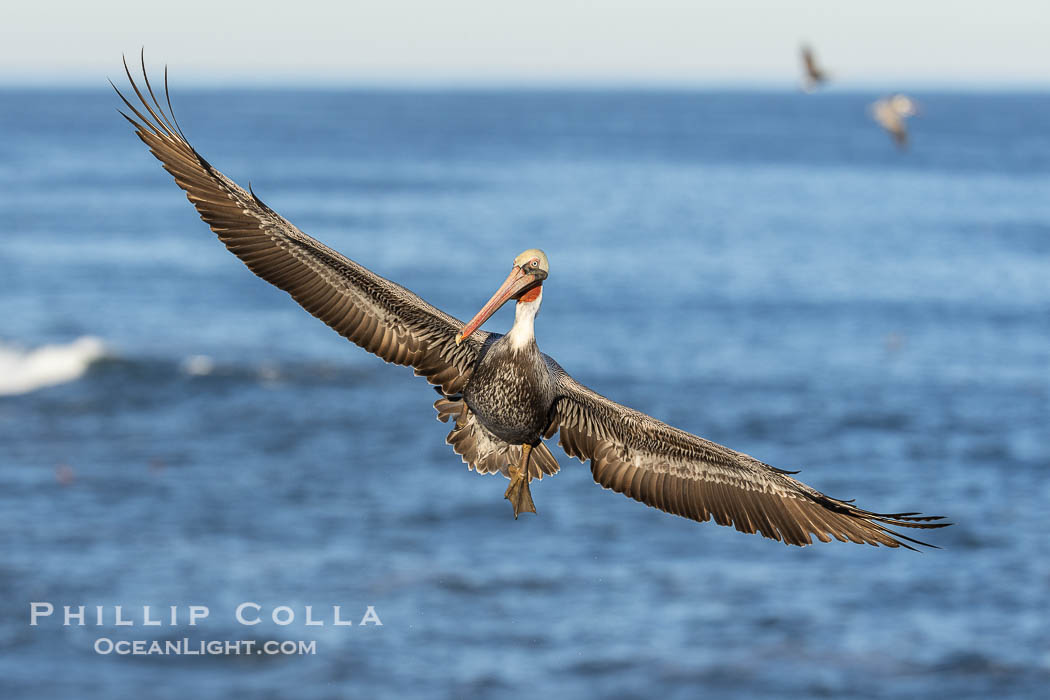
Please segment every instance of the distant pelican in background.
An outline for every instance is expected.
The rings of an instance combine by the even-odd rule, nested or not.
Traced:
[[[917,105],[913,99],[903,94],[896,94],[889,97],[880,99],[871,105],[870,109],[872,116],[891,136],[898,147],[902,149],[907,147],[909,138],[906,119],[917,114]]]
[[[803,81],[802,88],[806,93],[811,93],[820,87],[829,80],[829,74],[823,68],[818,65],[812,48],[807,44],[803,44],[800,49],[800,53],[803,64]]]
[[[142,63],[148,101],[124,65],[137,99],[137,106],[120,96],[135,117],[122,113],[224,244],[257,275],[289,293],[301,305],[340,334],[388,362],[411,367],[435,386],[441,396],[434,404],[440,420],[455,424],[446,440],[471,468],[482,474],[500,473],[511,480],[505,494],[517,514],[535,511],[528,482],[558,473],[559,465],[542,440],[560,432],[560,444],[569,456],[591,461],[592,477],[601,485],[661,510],[698,521],[710,520],[795,545],[810,545],[812,537],[894,547],[925,544],[886,527],[934,528],[946,525],[914,513],[879,514],[827,496],[790,477],[790,473],[676,428],[603,397],[575,381],[554,360],[537,349],[533,325],[542,301],[542,286],[550,271],[547,256],[536,248],[518,254],[506,279],[479,312],[465,324],[312,238],[221,173],[193,149],[172,114],[165,73],[166,112],[155,97]],[[478,329],[494,312],[512,299],[516,308],[514,325],[506,336]],[[430,250],[432,264],[441,270],[457,255],[456,242]],[[621,273],[618,264],[609,264],[606,277],[612,285]]]

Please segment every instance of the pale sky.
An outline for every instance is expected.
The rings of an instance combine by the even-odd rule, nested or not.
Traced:
[[[286,0],[276,3],[229,0],[181,0],[151,3],[140,0],[40,0],[5,3],[0,28],[0,84],[94,84],[119,75],[121,53],[135,54],[144,45],[151,65],[167,64],[182,83],[235,84],[517,85],[521,84],[688,85],[795,85],[799,76],[798,43],[808,40],[840,85],[1050,86],[1050,0],[719,0],[711,3],[700,0],[517,0],[513,2],[470,0]]]

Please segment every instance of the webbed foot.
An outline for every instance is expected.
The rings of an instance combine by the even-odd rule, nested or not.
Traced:
[[[531,445],[524,445],[521,463],[515,468],[510,468],[510,476],[511,482],[504,494],[505,499],[509,500],[513,506],[515,519],[523,512],[536,512],[529,485],[528,466],[529,455],[531,451]]]

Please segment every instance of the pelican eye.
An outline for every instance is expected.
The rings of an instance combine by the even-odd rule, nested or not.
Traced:
[[[531,266],[535,269],[538,265],[538,261],[537,259],[533,259],[531,262]]]

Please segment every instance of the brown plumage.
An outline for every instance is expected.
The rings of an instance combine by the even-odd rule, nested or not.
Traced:
[[[124,115],[222,242],[257,275],[289,293],[298,303],[343,336],[388,362],[408,366],[439,388],[438,418],[454,426],[447,440],[468,465],[480,473],[501,473],[512,478],[508,499],[517,479],[528,497],[527,480],[557,473],[559,465],[541,440],[560,432],[559,442],[568,455],[590,462],[595,482],[663,511],[700,521],[710,520],[797,546],[833,539],[893,547],[923,544],[886,527],[937,528],[945,525],[913,513],[877,514],[827,496],[794,479],[786,472],[617,404],[577,383],[555,361],[538,351],[531,328],[541,300],[540,286],[547,273],[546,255],[534,249],[520,255],[505,286],[519,303],[515,326],[506,337],[480,331],[478,316],[468,326],[430,305],[406,289],[375,274],[305,234],[210,165],[190,146],[172,113],[165,72],[166,111],[160,106],[143,68],[144,94],[124,65],[138,105],[119,95],[134,116]],[[515,476],[515,466],[523,464],[524,473]]]
[[[391,363],[410,366],[449,395],[461,392],[487,334],[480,333],[459,347],[453,340],[462,323],[433,307],[408,290],[371,272],[307,235],[214,168],[190,146],[172,115],[168,117],[158,103],[143,68],[143,76],[152,107],[132,79],[125,61],[125,71],[146,115],[120,95],[139,121],[121,112],[136,128],[137,133],[179,185],[218,238],[257,275],[289,293],[305,309],[351,341]]]
[[[869,107],[874,120],[886,130],[900,149],[906,149],[909,141],[907,119],[917,113],[916,103],[908,96],[901,94],[896,94],[889,97],[879,99]]]
[[[822,541],[838,540],[894,547],[908,542],[926,544],[887,529],[886,525],[917,528],[940,528],[939,517],[920,517],[915,513],[880,514],[857,508],[849,502],[831,498],[791,477],[791,473],[771,466],[753,458],[668,425],[649,416],[616,403],[579,384],[550,359],[562,396],[557,405],[556,427],[560,429],[560,443],[566,453],[583,461],[590,459],[592,475],[599,484],[664,511],[699,521],[713,520],[720,525],[733,525],[742,532],[756,533],[794,545],[811,544],[811,534]]]
[[[828,73],[818,65],[813,51],[811,47],[807,45],[803,45],[800,49],[800,53],[803,65],[803,89],[807,92],[812,92],[828,81],[829,77]]]

